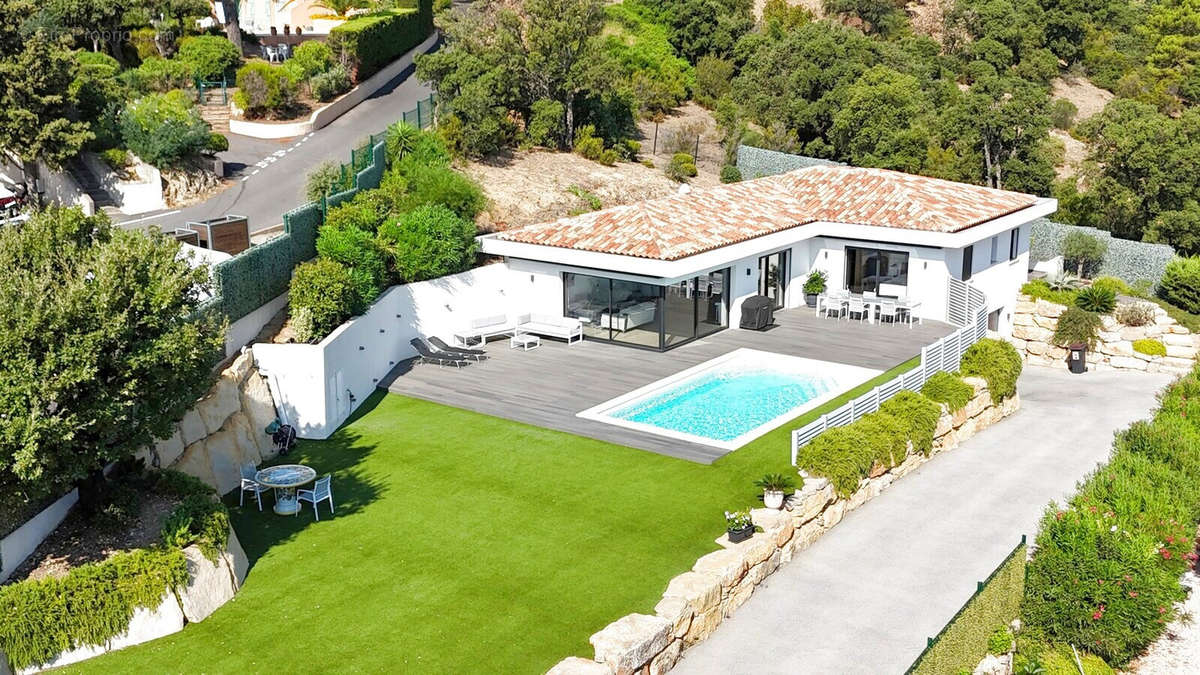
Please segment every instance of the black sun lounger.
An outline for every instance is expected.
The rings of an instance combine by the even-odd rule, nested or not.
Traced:
[[[414,338],[409,342],[417,351],[420,357],[421,362],[436,364],[440,366],[448,365],[461,368],[470,362],[458,355],[434,351],[425,342],[419,338]]]
[[[485,350],[479,349],[475,349],[455,347],[447,344],[437,336],[432,336],[426,339],[436,349],[446,354],[458,356],[465,359],[476,361],[480,361],[487,358]]]

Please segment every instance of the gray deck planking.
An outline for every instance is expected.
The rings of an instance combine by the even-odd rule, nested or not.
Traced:
[[[396,366],[378,385],[391,392],[692,461],[710,463],[728,452],[723,449],[675,440],[577,417],[576,413],[690,367],[742,347],[885,370],[919,354],[921,347],[954,330],[949,324],[928,321],[912,328],[816,318],[810,310],[797,309],[776,313],[776,327],[764,332],[726,330],[664,353],[587,340],[570,345],[544,338],[541,346],[527,352],[509,348],[507,338],[493,340],[487,347],[489,360],[460,369],[404,361]]]

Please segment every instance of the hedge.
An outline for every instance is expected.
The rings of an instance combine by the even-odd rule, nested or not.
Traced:
[[[999,628],[1006,626],[1018,616],[1025,587],[1026,547],[1024,539],[992,574],[941,632],[932,646],[928,647],[910,669],[909,673],[955,673],[965,669],[970,672],[988,652],[989,637]]]
[[[334,51],[347,57],[353,68],[355,82],[361,82],[377,72],[394,60],[422,42],[433,30],[432,0],[420,0],[417,9],[383,11],[351,19],[330,30],[328,43]]]
[[[1016,383],[1021,373],[1023,364],[1021,357],[1012,344],[1004,340],[984,338],[969,347],[963,355],[960,364],[960,373],[965,376],[978,376],[986,380],[992,400],[997,403],[1016,394]]]
[[[1161,279],[1168,264],[1175,256],[1174,249],[1168,245],[1114,238],[1109,232],[1093,228],[1073,226],[1042,218],[1034,221],[1031,227],[1031,263],[1045,261],[1062,254],[1061,245],[1067,234],[1073,231],[1082,231],[1107,243],[1107,251],[1097,273],[1101,275],[1115,276],[1132,285],[1144,279],[1156,284]]]
[[[973,388],[956,375],[945,371],[941,371],[929,377],[921,389],[921,393],[934,402],[946,403],[950,412],[955,412],[964,408],[970,400],[974,392]]]
[[[1192,258],[1176,258],[1167,265],[1158,289],[1158,295],[1167,302],[1190,313],[1200,313],[1200,257]]]

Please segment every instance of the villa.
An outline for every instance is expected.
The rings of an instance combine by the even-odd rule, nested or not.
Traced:
[[[780,310],[804,305],[801,285],[812,269],[825,272],[829,288],[914,301],[918,318],[946,319],[950,278],[970,281],[988,297],[989,329],[1008,336],[1017,291],[1026,278],[1031,222],[1056,210],[1056,200],[884,170],[839,166],[820,166],[588,213],[480,237],[482,252],[503,257],[512,271],[527,274],[537,289],[534,311],[578,318],[588,339],[665,351],[739,323],[742,300],[755,295],[767,296]]]

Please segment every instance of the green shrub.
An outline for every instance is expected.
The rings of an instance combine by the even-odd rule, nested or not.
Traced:
[[[333,50],[323,42],[315,40],[309,40],[296,47],[289,62],[296,64],[301,70],[303,79],[307,79],[319,74],[329,71],[335,62]]]
[[[236,47],[226,37],[213,35],[198,35],[184,38],[180,43],[176,60],[190,65],[194,76],[203,80],[221,80],[241,62],[241,56]]]
[[[1062,130],[1066,130],[1071,128],[1078,113],[1078,107],[1070,101],[1065,99],[1053,99],[1051,106],[1051,122],[1055,128]]]
[[[1102,321],[1099,314],[1076,307],[1070,307],[1061,314],[1057,321],[1053,337],[1054,343],[1065,348],[1073,344],[1085,344],[1090,349],[1094,349],[1098,339],[1098,334],[1102,327]]]
[[[1076,274],[1081,277],[1090,277],[1099,267],[1102,262],[1107,251],[1107,243],[1099,238],[1078,230],[1072,230],[1061,242],[1060,249],[1064,258],[1064,265],[1074,269]]]
[[[1109,291],[1114,295],[1132,295],[1133,291],[1124,281],[1116,277],[1110,276],[1101,276],[1093,280],[1091,286],[1093,288],[1103,289]]]
[[[565,108],[562,103],[549,99],[540,99],[532,104],[530,118],[527,128],[527,136],[532,144],[560,150],[563,146],[566,134],[565,117]]]
[[[878,411],[863,416],[855,423],[868,441],[867,446],[859,451],[867,453],[871,461],[868,470],[878,465],[886,469],[893,467],[904,461],[907,456],[908,424],[888,412]]]
[[[985,338],[977,342],[967,349],[961,360],[960,371],[962,375],[982,377],[988,385],[992,400],[996,402],[1009,398],[1016,393],[1016,383],[1022,371],[1022,359],[1013,345],[1004,340]]]
[[[1142,456],[1170,467],[1188,477],[1193,483],[1200,484],[1200,430],[1186,418],[1160,413],[1154,420],[1138,421],[1125,430],[1117,434],[1115,446],[1117,452],[1126,452]]]
[[[269,116],[284,116],[297,104],[299,82],[294,75],[290,75],[281,67],[272,65],[260,60],[253,60],[238,69],[236,79],[238,89],[234,97],[235,103],[243,110],[246,117],[251,119]]]
[[[322,102],[331,100],[349,90],[352,86],[348,71],[340,64],[334,66],[325,72],[312,76],[308,83],[313,97]]]
[[[211,131],[206,149],[210,152],[215,153],[227,151],[229,148],[228,138],[222,134]]]
[[[328,222],[319,230],[316,246],[318,254],[321,258],[335,261],[348,269],[355,289],[356,298],[350,310],[354,314],[362,313],[376,299],[384,287],[387,279],[387,266],[384,253],[378,246],[372,233],[353,226],[335,226]]]
[[[85,74],[95,77],[108,78],[115,77],[120,71],[120,63],[114,58],[102,52],[79,51],[75,53],[75,59],[79,67],[80,74]]]
[[[1077,307],[1086,311],[1104,314],[1111,312],[1116,307],[1116,297],[1111,288],[1091,286],[1080,290],[1076,295],[1075,303]]]
[[[813,268],[809,273],[801,289],[805,295],[818,295],[826,291],[827,286],[827,273],[823,270]]]
[[[1040,299],[1050,302],[1070,306],[1075,304],[1075,299],[1077,294],[1077,290],[1053,290],[1045,280],[1037,279],[1025,283],[1020,289],[1022,293],[1036,299]]]
[[[573,149],[575,153],[587,159],[611,166],[616,160],[616,151],[605,150],[603,139],[595,136],[595,127],[591,125],[584,125],[578,129],[574,141]]]
[[[822,433],[797,451],[797,466],[811,474],[821,476],[829,480],[838,494],[845,497],[851,495],[858,487],[860,479],[868,474],[871,467],[871,457],[862,451],[868,442],[858,423],[831,429]]]
[[[396,207],[398,212],[409,211],[426,204],[439,204],[444,205],[464,219],[473,220],[487,203],[482,190],[474,180],[446,166],[419,164],[406,159],[401,165],[403,175],[407,182],[408,193]]]
[[[697,175],[697,169],[692,155],[685,153],[675,153],[664,171],[670,179],[680,182],[685,182],[689,178]]]
[[[929,399],[935,402],[947,404],[949,411],[953,412],[963,409],[970,400],[974,392],[973,388],[956,375],[948,372],[942,371],[931,376],[922,387],[921,393]]]
[[[165,519],[161,532],[162,539],[166,546],[181,549],[194,544],[211,560],[215,562],[218,554],[226,548],[230,526],[228,508],[213,496],[204,494],[193,494],[186,497]]]
[[[163,94],[149,94],[131,103],[122,111],[120,121],[122,138],[125,145],[144,161],[161,168],[173,165],[185,158],[199,153],[208,147],[210,129],[184,92],[176,90]]]
[[[328,43],[334,54],[339,54],[349,64],[356,82],[361,82],[377,72],[383,67],[422,42],[433,31],[431,0],[420,0],[418,10],[381,11],[353,18],[335,27],[330,31]]]
[[[302,342],[316,342],[322,339],[352,316],[352,311],[358,296],[349,270],[341,264],[325,258],[320,258],[314,261],[304,263],[296,267],[289,288],[289,311],[297,339]]]
[[[695,99],[702,104],[711,108],[719,99],[729,94],[731,90],[735,67],[731,61],[709,55],[700,58],[696,65],[696,74]]]
[[[722,183],[733,183],[740,182],[743,178],[741,171],[737,166],[731,165],[724,165],[720,172],[720,179]]]
[[[1011,632],[1007,626],[1000,626],[988,637],[987,650],[989,654],[1003,655],[1008,653],[1012,647],[1013,637]]]
[[[905,390],[899,392],[880,405],[880,411],[892,416],[903,424],[907,434],[907,439],[912,442],[914,451],[927,455],[932,448],[933,437],[941,414],[941,407],[921,394]]]
[[[152,489],[162,494],[180,497],[186,497],[194,495],[216,495],[215,489],[194,476],[172,469],[162,469],[151,474],[154,480]]]
[[[1114,311],[1114,317],[1123,325],[1136,327],[1147,325],[1155,321],[1156,313],[1154,304],[1147,302],[1133,302],[1119,304]]]
[[[372,235],[386,219],[389,207],[382,207],[378,202],[378,191],[360,191],[350,200],[329,209],[322,229],[356,229]]]
[[[119,172],[128,167],[131,163],[128,151],[122,148],[109,148],[98,153],[101,158],[110,169]]]
[[[1017,656],[1015,675],[1079,675],[1079,664],[1083,669],[1083,675],[1113,675],[1115,671],[1099,657],[1079,648],[1061,644],[1059,645],[1039,645],[1039,650],[1035,657]]]
[[[1174,306],[1194,314],[1200,313],[1200,256],[1189,258],[1175,258],[1167,264],[1162,278],[1159,283],[1158,292],[1159,297]]]
[[[1132,342],[1132,347],[1135,352],[1151,356],[1166,356],[1166,349],[1162,342],[1156,339],[1148,339],[1139,339]]]
[[[154,56],[145,60],[135,69],[128,71],[122,75],[122,79],[136,92],[143,93],[155,92],[164,93],[171,90],[185,88],[192,82],[194,76],[191,65],[182,61]]]
[[[624,139],[614,144],[613,149],[620,158],[625,161],[634,162],[638,161],[638,157],[641,149],[641,143],[632,139]]]
[[[141,505],[140,493],[135,487],[124,481],[115,481],[110,484],[104,493],[96,511],[92,516],[93,524],[100,529],[109,533],[118,532],[131,526],[137,520]]]
[[[29,580],[0,587],[0,651],[6,654],[13,667],[19,669],[46,662],[62,652],[84,645],[100,645],[126,631],[137,608],[155,609],[160,605],[164,594],[171,589],[181,588],[188,580],[186,558],[179,549],[142,549],[117,554],[103,562],[73,568],[65,577]]]
[[[324,197],[330,194],[343,191],[352,187],[351,180],[348,173],[343,173],[339,164],[331,160],[327,160],[311,170],[306,178],[305,191],[305,199],[310,202],[319,202]]]
[[[396,278],[403,283],[415,282],[464,271],[473,265],[478,248],[474,223],[461,217],[445,205],[431,204],[422,206],[382,225],[378,235],[380,246],[387,252]]]

